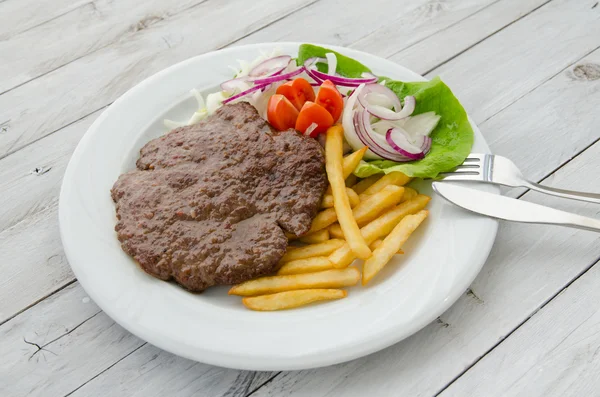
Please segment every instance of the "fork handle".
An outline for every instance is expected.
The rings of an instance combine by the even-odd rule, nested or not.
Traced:
[[[528,181],[525,181],[525,187],[543,193],[563,198],[571,199],[599,204],[600,204],[600,194],[594,193],[580,192],[567,190],[546,186],[536,183]]]

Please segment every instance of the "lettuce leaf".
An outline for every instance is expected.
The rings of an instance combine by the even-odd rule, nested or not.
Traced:
[[[424,159],[405,163],[399,163],[387,160],[377,160],[368,162],[362,161],[354,172],[358,177],[366,177],[378,173],[400,171],[411,177],[434,178],[441,172],[447,171],[461,164],[470,152],[473,144],[474,135],[465,110],[447,85],[442,82],[438,76],[428,82],[404,82],[390,80],[382,76],[379,80],[386,80],[385,85],[391,89],[401,98],[410,95],[415,96],[416,102],[415,115],[434,110],[441,118],[437,126],[431,133],[432,141],[431,150]]]
[[[337,61],[337,65],[336,72],[342,76],[352,78],[356,78],[361,77],[362,73],[367,72],[371,72],[371,70],[361,63],[351,58],[345,56],[335,51],[322,47],[310,44],[300,44],[297,60],[297,65],[303,65],[306,60],[314,57],[325,58],[326,53],[332,53],[336,55]],[[317,68],[323,72],[327,72],[326,64],[321,63],[317,63]]]
[[[470,152],[473,144],[474,134],[465,110],[447,85],[442,82],[439,77],[425,82],[409,82],[395,81],[385,77],[380,77],[380,81],[385,80],[385,85],[394,91],[402,99],[408,95],[416,96],[416,106],[414,115],[432,111],[441,116],[440,122],[431,134],[432,140],[431,150],[424,159],[412,162],[400,163],[386,160],[362,161],[354,172],[358,176],[363,178],[377,173],[399,171],[411,177],[434,178],[441,172],[447,171],[461,164]],[[357,61],[329,49],[309,44],[302,44],[299,49],[297,61],[299,66],[312,57],[318,57],[325,58],[325,53],[332,52],[337,56],[337,73],[343,76],[353,78],[360,77],[365,72],[371,72],[369,68]],[[326,64],[317,64],[318,69],[326,72]]]

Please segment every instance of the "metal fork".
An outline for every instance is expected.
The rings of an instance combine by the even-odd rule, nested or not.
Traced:
[[[512,187],[523,187],[543,193],[560,197],[595,203],[600,204],[600,194],[572,191],[545,186],[539,184],[528,180],[524,177],[521,172],[513,162],[505,157],[488,154],[481,154],[471,153],[466,159],[463,164],[457,167],[454,171],[439,174],[444,180],[463,181],[475,181],[501,185]]]

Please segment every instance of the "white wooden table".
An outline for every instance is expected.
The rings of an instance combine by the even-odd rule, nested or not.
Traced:
[[[57,222],[57,202],[61,180],[70,155],[87,128],[112,101],[147,76],[191,56],[228,46],[265,41],[311,41],[352,47],[386,57],[428,77],[439,75],[451,86],[482,131],[494,152],[510,157],[534,180],[571,189],[600,191],[600,6],[596,0],[254,0],[0,0],[0,315],[0,396],[352,396],[600,396],[600,238],[594,233],[554,227],[502,224],[493,250],[481,274],[458,302],[435,322],[403,342],[365,358],[327,368],[294,372],[246,372],[220,368],[186,360],[155,348],[120,328],[90,300],[71,272],[62,249]],[[518,189],[505,194],[600,218],[600,206],[549,198]]]

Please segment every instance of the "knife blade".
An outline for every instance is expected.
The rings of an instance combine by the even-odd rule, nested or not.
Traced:
[[[498,219],[526,223],[549,224],[571,227],[593,231],[600,232],[600,220],[594,219],[536,204],[464,187],[444,182],[433,182],[433,188],[437,194],[449,202],[469,211]]]

